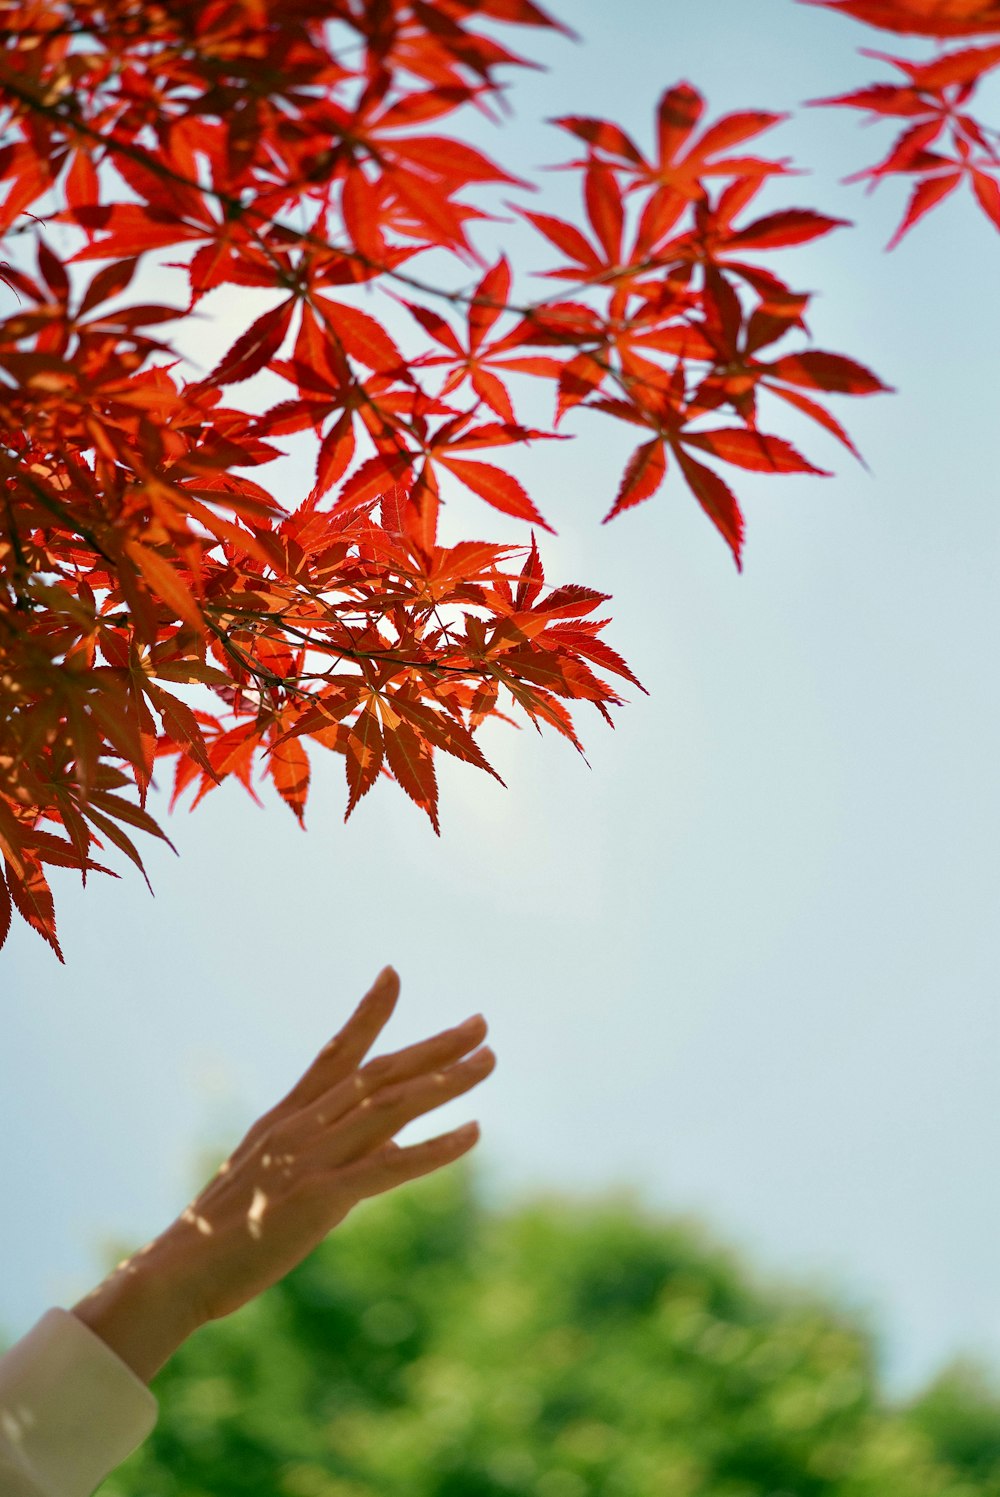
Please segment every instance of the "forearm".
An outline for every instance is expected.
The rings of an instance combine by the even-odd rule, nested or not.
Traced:
[[[105,1280],[72,1307],[73,1315],[92,1330],[144,1383],[148,1383],[200,1323],[194,1316],[168,1242],[158,1238],[110,1273]]]

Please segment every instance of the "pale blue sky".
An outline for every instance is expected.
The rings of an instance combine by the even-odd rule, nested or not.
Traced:
[[[697,1213],[761,1267],[825,1286],[866,1310],[880,1331],[890,1386],[905,1393],[963,1349],[1000,1361],[997,864],[1000,841],[1000,530],[996,502],[998,236],[964,198],[954,199],[890,256],[882,252],[903,205],[896,185],[867,198],[837,179],[874,158],[889,140],[844,111],[801,114],[767,140],[814,169],[768,198],[856,219],[859,226],[772,261],[800,288],[819,291],[810,321],[816,344],[869,362],[900,394],[836,404],[873,470],[869,476],[830,440],[782,417],[778,425],[836,479],[734,477],[749,527],[743,577],[699,508],[674,482],[651,502],[602,528],[631,438],[596,418],[576,422],[577,441],[538,452],[520,471],[559,535],[542,550],[551,580],[585,581],[615,595],[609,637],[652,692],[619,710],[613,734],[595,714],[578,716],[592,770],[561,739],[497,727],[483,741],[509,789],[458,763],[441,764],[442,840],[394,786],[379,786],[344,828],[341,762],[321,756],[305,835],[274,800],[261,812],[233,785],[168,825],[182,857],[149,849],[154,900],[137,878],[57,884],[65,969],[20,925],[0,960],[0,1165],[5,1221],[0,1329],[18,1336],[52,1303],[72,1303],[100,1274],[105,1243],[137,1244],[163,1227],[194,1190],[194,1153],[210,1139],[225,1147],[295,1079],[386,960],[399,968],[403,993],[382,1047],[391,1049],[483,1010],[499,1066],[485,1086],[402,1135],[412,1141],[476,1116],[483,1132],[475,1155],[492,1199],[629,1186],[650,1209]],[[701,0],[701,5],[578,2],[565,10],[587,41],[524,40],[553,70],[516,83],[517,119],[494,153],[525,168],[566,155],[560,136],[537,121],[567,111],[610,115],[644,138],[661,87],[685,76],[707,93],[712,110],[785,107],[877,76],[853,50],[885,39],[789,0]],[[521,540],[520,530],[469,498],[448,516],[455,533]],[[232,337],[225,324],[199,331],[199,348]],[[548,178],[547,208],[571,186]]]

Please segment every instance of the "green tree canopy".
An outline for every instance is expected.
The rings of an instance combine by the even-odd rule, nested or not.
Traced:
[[[763,1285],[691,1223],[655,1219],[626,1191],[591,1200],[544,1195],[501,1213],[484,1208],[473,1168],[464,1161],[363,1206],[288,1278],[235,1315],[203,1328],[155,1378],[161,1418],[150,1440],[102,1487],[102,1497],[570,1497],[957,1497],[1000,1497],[1000,1398],[972,1369],[948,1372],[909,1407],[892,1407],[877,1385],[874,1338],[863,1323],[799,1290]]]

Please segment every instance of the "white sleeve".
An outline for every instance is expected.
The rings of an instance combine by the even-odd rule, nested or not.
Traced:
[[[144,1441],[156,1423],[159,1405],[150,1390],[93,1331],[66,1309],[52,1308],[0,1360],[0,1497],[90,1497],[99,1484]]]

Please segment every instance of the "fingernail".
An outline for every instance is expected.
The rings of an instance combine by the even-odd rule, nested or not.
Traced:
[[[459,1026],[460,1030],[465,1031],[470,1029],[484,1021],[484,1016],[480,1013],[472,1016],[465,1021]]]
[[[389,982],[394,975],[394,968],[390,965],[386,965],[381,970],[372,984],[372,991],[383,989]]]
[[[478,1136],[479,1128],[477,1122],[471,1122],[454,1131],[453,1137],[455,1141],[463,1143]]]

